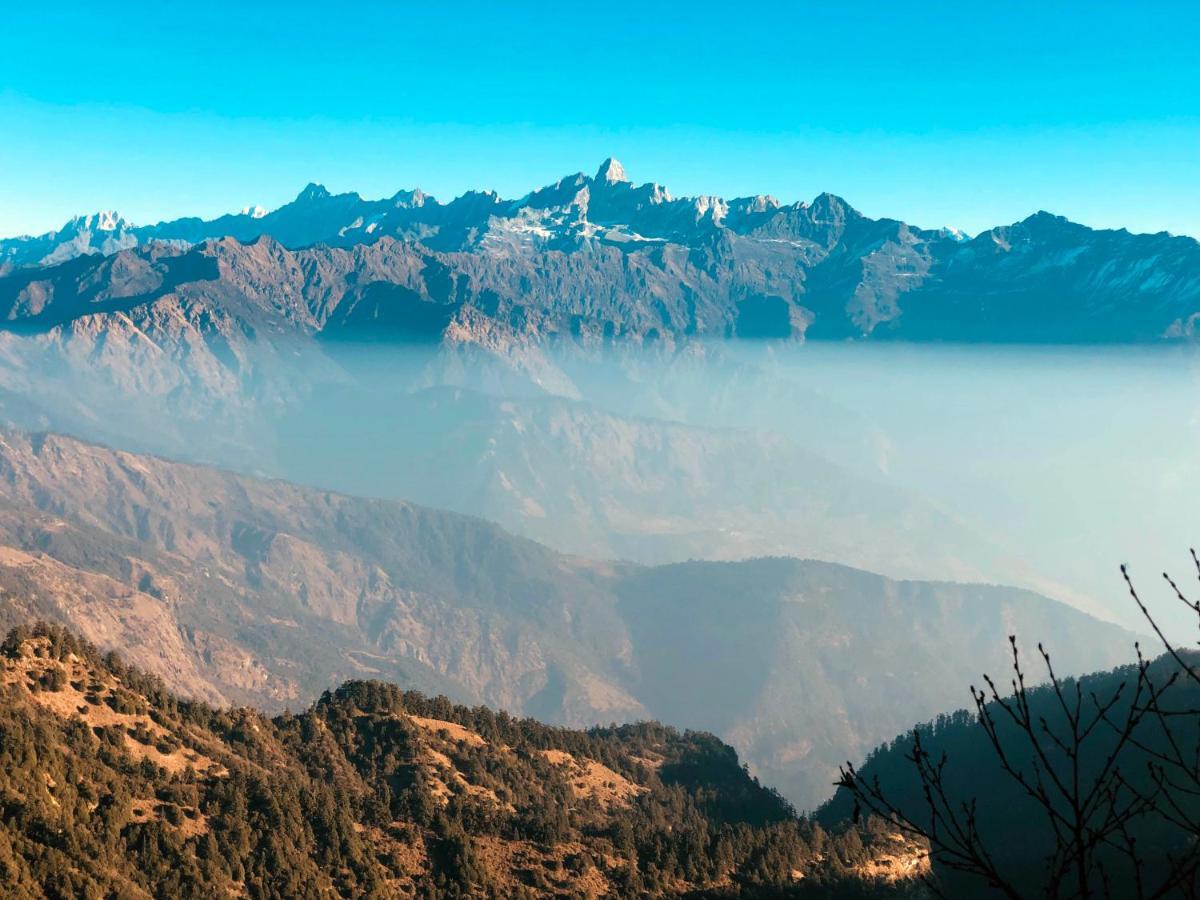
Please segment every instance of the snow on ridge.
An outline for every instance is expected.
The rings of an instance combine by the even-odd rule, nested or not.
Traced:
[[[67,224],[66,228],[72,228],[77,231],[95,231],[110,232],[115,231],[127,224],[116,210],[103,210],[95,213],[74,216]]]

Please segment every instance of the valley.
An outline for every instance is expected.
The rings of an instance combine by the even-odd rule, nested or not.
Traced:
[[[1007,634],[1064,636],[1059,658],[1069,672],[1128,661],[1134,635],[1026,590],[967,584],[897,581],[835,564],[780,558],[646,567],[563,555],[481,520],[400,502],[358,498],[100,447],[57,436],[7,432],[0,448],[0,543],[10,549],[0,563],[4,625],[42,619],[63,623],[105,649],[116,648],[182,693],[212,702],[298,708],[346,678],[371,677],[572,726],[649,719],[714,731],[733,744],[761,777],[803,809],[827,798],[837,765],[915,721],[963,703],[962,687],[987,666],[1002,665]]]

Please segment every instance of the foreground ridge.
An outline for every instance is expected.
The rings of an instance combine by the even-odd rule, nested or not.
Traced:
[[[667,896],[695,892],[716,896],[761,896],[769,890],[828,897],[888,894],[925,868],[922,848],[865,827],[830,833],[795,817],[787,803],[746,774],[732,750],[708,734],[678,731],[653,723],[575,731],[555,728],[373,682],[349,682],[300,714],[269,718],[248,708],[222,709],[176,698],[158,682],[53,625],[12,630],[0,648],[0,793],[6,810],[0,834],[0,876],[14,897],[109,895],[232,896]]]

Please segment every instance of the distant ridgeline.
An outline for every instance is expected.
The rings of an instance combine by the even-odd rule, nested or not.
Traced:
[[[969,238],[953,229],[924,229],[894,220],[868,218],[833,194],[786,205],[771,197],[675,197],[660,184],[635,185],[611,158],[591,177],[580,172],[514,201],[474,190],[444,204],[416,189],[373,201],[310,184],[290,203],[269,213],[257,208],[207,221],[192,217],[137,228],[112,212],[76,217],[57,231],[0,242],[0,314],[13,327],[48,328],[90,313],[127,313],[152,341],[168,337],[147,309],[199,303],[216,311],[206,327],[218,330],[223,316],[325,336],[442,339],[496,349],[508,341],[559,335],[585,342],[669,342],[690,337],[797,338],[900,337],[904,339],[1039,343],[1125,343],[1191,337],[1200,307],[1200,244],[1190,238],[1091,229],[1044,212]]]
[[[351,682],[323,696],[307,713],[270,718],[246,708],[224,710],[174,697],[157,679],[141,674],[57,627],[41,625],[10,631],[0,653],[0,874],[6,898],[66,897],[567,896],[910,896],[926,859],[921,847],[869,826],[829,832],[795,817],[786,802],[745,773],[732,750],[708,734],[677,731],[652,723],[578,731],[557,728],[410,692],[379,682]]]

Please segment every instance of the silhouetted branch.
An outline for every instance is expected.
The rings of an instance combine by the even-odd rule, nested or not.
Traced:
[[[1047,674],[1046,693],[1033,702],[1015,636],[1009,636],[1013,671],[1005,693],[985,674],[985,689],[970,688],[978,723],[995,762],[1016,793],[1040,813],[1053,845],[1045,847],[1042,893],[1049,897],[1195,896],[1200,865],[1200,710],[1195,703],[1173,703],[1182,685],[1200,686],[1200,674],[1166,636],[1122,565],[1121,572],[1135,604],[1156,635],[1173,667],[1147,661],[1136,643],[1137,663],[1109,694],[1085,691],[1083,681],[1061,678],[1042,644],[1037,647]],[[932,858],[941,869],[976,876],[1007,897],[1030,896],[1029,876],[1014,877],[989,844],[977,799],[957,797],[947,782],[947,754],[931,755],[921,730],[915,729],[906,758],[914,769],[923,802],[919,811],[892,802],[877,776],[867,779],[850,763],[841,768],[839,785],[851,793],[857,809],[866,808],[905,833],[929,842]],[[1174,580],[1163,574],[1176,599],[1200,618],[1200,601],[1190,600]],[[1165,827],[1170,847],[1148,848],[1139,843],[1139,834],[1160,834]],[[1121,768],[1130,764],[1142,774],[1131,780]],[[1200,558],[1193,549],[1190,556],[1200,577]],[[1155,865],[1147,863],[1147,849],[1154,850]]]

